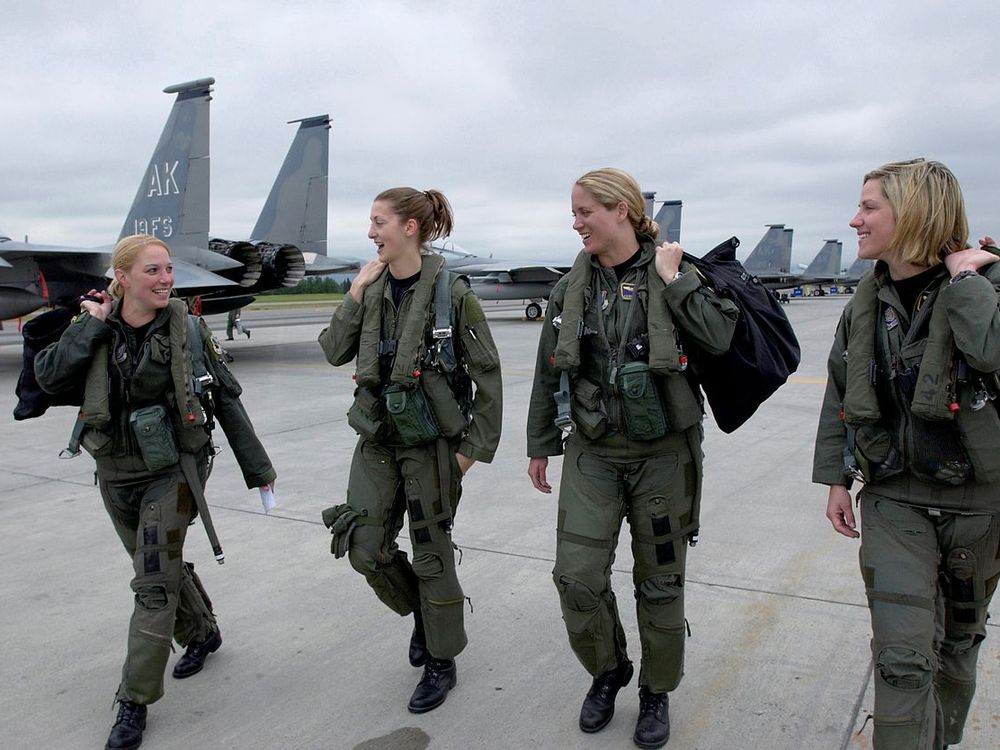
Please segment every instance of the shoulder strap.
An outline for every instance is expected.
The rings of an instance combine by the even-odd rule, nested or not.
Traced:
[[[190,313],[187,317],[187,341],[192,364],[192,390],[194,394],[200,397],[208,386],[212,384],[213,378],[207,369],[205,362],[204,343],[201,337],[199,318]]]
[[[436,277],[433,302],[435,316],[432,332],[432,337],[435,343],[434,360],[438,368],[447,375],[453,373],[457,367],[457,360],[454,349],[453,334],[453,310],[451,288],[453,281],[452,274],[443,266]]]

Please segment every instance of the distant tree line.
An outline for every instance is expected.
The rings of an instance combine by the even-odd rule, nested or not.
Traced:
[[[351,278],[319,277],[307,277],[294,287],[282,288],[266,292],[266,295],[325,294],[345,294],[350,290]]]

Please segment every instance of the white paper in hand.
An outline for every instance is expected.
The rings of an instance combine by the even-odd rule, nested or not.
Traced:
[[[272,485],[267,485],[259,488],[263,508],[266,513],[275,507],[276,503],[275,497]]]

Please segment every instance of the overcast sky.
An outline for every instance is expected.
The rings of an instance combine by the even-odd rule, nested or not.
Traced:
[[[1000,125],[1000,2],[975,0],[951,3],[924,0],[797,2],[520,2],[385,2],[378,0],[134,3],[6,1],[2,13],[0,59],[0,230],[19,240],[95,245],[114,241],[175,97],[161,92],[168,85],[212,75],[217,81],[211,107],[212,235],[246,239],[295,132],[288,120],[324,113],[332,115],[329,254],[368,255],[368,214],[374,194],[397,184],[444,190],[457,215],[453,239],[470,252],[504,258],[565,259],[581,247],[571,227],[570,190],[574,180],[592,167],[619,166],[635,175],[644,189],[684,201],[682,243],[698,255],[734,233],[748,253],[770,222],[794,227],[794,261],[808,263],[827,237],[843,239],[845,266],[857,255],[854,233],[847,225],[855,209],[864,172],[887,161],[923,156],[946,162],[963,184],[973,236],[1000,231],[999,131]]]

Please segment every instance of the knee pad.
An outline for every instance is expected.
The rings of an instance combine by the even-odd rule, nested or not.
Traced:
[[[419,579],[423,581],[437,580],[443,577],[444,571],[444,563],[441,557],[435,553],[424,551],[414,551],[413,555],[412,564],[414,572]]]
[[[677,600],[683,593],[683,582],[678,574],[663,574],[650,577],[640,582],[635,595],[652,605],[665,605],[670,604]]]
[[[364,545],[355,543],[348,548],[347,555],[353,569],[357,572],[367,577],[370,577],[378,573],[380,569],[373,554]]]
[[[887,646],[882,649],[877,658],[877,671],[883,681],[891,687],[907,690],[917,690],[927,687],[932,679],[932,670],[930,661],[927,656],[904,646]]]
[[[554,574],[553,578],[558,589],[560,597],[566,608],[572,611],[583,613],[590,613],[597,609],[600,604],[599,596],[582,582],[565,575]]]
[[[135,591],[135,599],[137,604],[142,608],[148,610],[157,610],[164,609],[167,605],[167,592],[165,586],[140,586]]]

